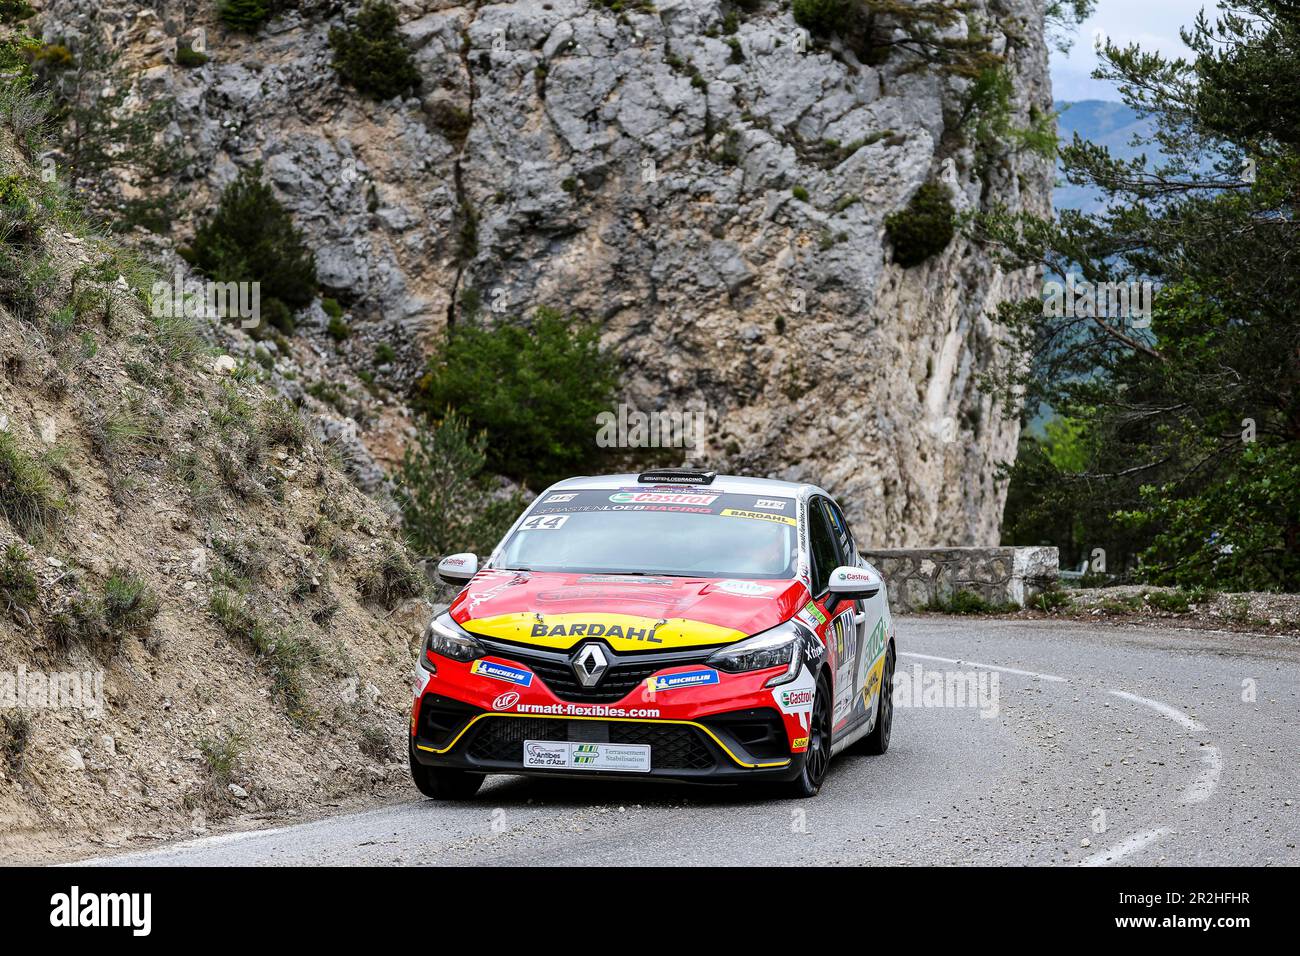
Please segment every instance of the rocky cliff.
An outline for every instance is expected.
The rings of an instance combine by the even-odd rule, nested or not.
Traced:
[[[1031,291],[1032,274],[1006,275],[960,235],[919,267],[894,264],[884,222],[929,181],[940,182],[958,208],[1046,209],[1052,181],[1050,162],[1016,149],[983,164],[962,124],[971,81],[920,63],[904,44],[871,66],[831,41],[801,45],[788,4],[681,0],[608,6],[587,0],[460,5],[432,0],[405,0],[396,6],[422,80],[418,94],[377,104],[341,84],[332,68],[328,35],[357,5],[302,0],[250,37],[223,30],[209,4],[47,1],[36,23],[48,41],[100,29],[138,71],[138,102],[172,99],[172,121],[160,147],[184,155],[190,171],[171,183],[172,228],[162,247],[185,243],[194,221],[241,168],[258,161],[314,246],[322,282],[348,309],[358,336],[337,348],[323,336],[324,314],[312,307],[290,355],[273,354],[277,385],[301,394],[304,380],[352,381],[382,340],[397,350],[347,401],[307,399],[321,414],[357,417],[365,444],[381,462],[392,462],[410,429],[401,396],[443,328],[475,311],[517,315],[547,304],[596,318],[625,363],[624,399],[640,409],[704,410],[709,418],[707,463],[731,471],[817,481],[843,498],[862,538],[875,546],[996,544],[1003,497],[993,467],[1014,454],[1017,432],[975,387],[1000,342],[989,316],[1002,299]],[[1013,77],[1012,124],[1050,106],[1041,6],[1033,0],[971,0],[946,35],[983,31]],[[174,39],[204,29],[208,62],[190,69],[175,65]]]

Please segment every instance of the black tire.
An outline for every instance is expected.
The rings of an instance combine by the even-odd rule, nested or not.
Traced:
[[[830,763],[832,730],[831,693],[827,682],[823,680],[818,682],[809,728],[809,744],[800,775],[794,780],[785,785],[787,795],[796,798],[810,798],[817,795],[824,780]]]
[[[484,775],[451,768],[434,768],[420,765],[415,758],[414,745],[410,745],[410,769],[412,778],[417,788],[423,795],[432,799],[447,800],[466,800],[472,798],[482,786]]]
[[[892,728],[893,710],[893,680],[895,664],[894,650],[892,643],[887,648],[886,656],[882,675],[882,684],[879,696],[878,711],[876,722],[872,730],[861,742],[861,752],[870,755],[882,755],[888,750]]]

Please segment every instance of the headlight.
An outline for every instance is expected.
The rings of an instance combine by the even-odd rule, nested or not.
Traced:
[[[430,623],[424,650],[453,660],[465,662],[483,656],[486,652],[474,637],[458,625],[449,614],[443,614]],[[436,670],[423,653],[420,664],[429,670]]]
[[[761,634],[741,641],[721,649],[709,657],[708,663],[720,670],[735,673],[767,669],[785,665],[786,670],[770,679],[764,686],[776,686],[794,680],[798,675],[802,662],[808,631],[792,620]]]

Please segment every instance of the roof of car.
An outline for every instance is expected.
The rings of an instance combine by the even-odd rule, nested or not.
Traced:
[[[675,489],[689,488],[699,493],[711,492],[796,497],[811,493],[826,493],[811,483],[790,482],[772,479],[718,474],[708,485],[667,485]],[[657,488],[664,487],[664,483],[649,484],[640,482],[638,473],[575,477],[557,483],[548,490],[597,489],[635,487]]]

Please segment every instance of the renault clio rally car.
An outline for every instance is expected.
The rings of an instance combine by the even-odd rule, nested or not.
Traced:
[[[444,582],[465,585],[447,611],[431,622],[421,654],[411,721],[410,764],[415,785],[429,798],[469,799],[489,773],[672,779],[703,782],[775,781],[797,797],[817,794],[833,755],[851,746],[871,755],[886,752],[891,733],[894,630],[881,577],[860,555],[842,511],[826,492],[812,485],[674,470],[565,480],[537,497],[480,569],[475,554],[455,554],[440,560],[437,573]]]

